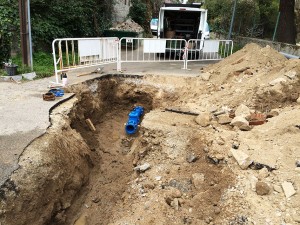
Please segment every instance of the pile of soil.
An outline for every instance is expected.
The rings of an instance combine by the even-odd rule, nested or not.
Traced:
[[[117,24],[115,27],[111,28],[110,29],[110,30],[125,31],[137,32],[139,33],[144,31],[144,29],[138,24],[131,19],[127,19],[126,21],[120,24]]]

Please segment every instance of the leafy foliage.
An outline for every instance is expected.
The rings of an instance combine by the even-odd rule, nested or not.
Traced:
[[[146,21],[147,7],[146,3],[145,3],[140,0],[133,0],[131,1],[132,5],[130,8],[128,16],[132,18],[135,22],[141,25],[145,23]]]
[[[30,3],[33,47],[35,51],[40,50],[50,50],[52,39],[66,37],[86,37],[101,36],[104,30],[111,26],[113,5],[113,1],[109,0],[76,0],[68,1],[54,0],[50,1],[42,0],[31,0]],[[6,61],[10,56],[10,52],[13,36],[19,36],[19,31],[18,0],[0,0],[0,61]]]
[[[0,62],[7,61],[9,60],[13,35],[18,28],[19,22],[17,18],[18,18],[18,5],[17,1],[5,0],[0,0]]]
[[[233,30],[235,34],[246,36],[267,38],[271,38],[275,26],[278,9],[278,0],[238,0],[237,3],[236,13],[235,17]],[[233,0],[225,0],[221,1],[217,0],[206,0],[206,7],[208,10],[208,19],[211,26],[215,32],[223,34],[227,34],[229,29],[232,14]]]

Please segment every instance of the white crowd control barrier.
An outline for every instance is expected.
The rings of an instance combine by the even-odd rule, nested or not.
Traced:
[[[187,48],[187,62],[191,61],[195,61],[216,60],[220,60],[227,57],[232,54],[233,48],[233,41],[229,40],[203,40],[191,39],[188,41]]]
[[[133,38],[125,37],[120,39],[119,50],[118,71],[121,71],[121,64],[127,62],[135,62],[139,63],[148,62],[169,62],[174,61],[183,63],[183,69],[186,69],[186,61],[184,57],[185,47],[187,44],[186,40],[182,39],[165,39],[143,38]]]
[[[80,68],[84,68],[113,63],[117,63],[117,70],[121,71],[122,63],[169,62],[179,62],[183,64],[182,69],[187,69],[188,62],[195,61],[220,60],[232,54],[233,48],[233,42],[230,40],[207,40],[191,39],[187,41],[184,39],[166,39],[144,38],[124,37],[119,40],[117,37],[108,37],[106,38],[67,38],[54,40],[52,44],[54,65],[56,78],[56,83],[59,83],[59,78],[58,73],[64,72]]]
[[[56,83],[59,83],[59,77],[58,73],[60,73],[76,69],[102,65],[110,63],[116,63],[118,60],[118,49],[119,39],[116,37],[110,37],[106,38],[73,38],[55,39],[52,43],[53,56],[55,73],[56,79]]]

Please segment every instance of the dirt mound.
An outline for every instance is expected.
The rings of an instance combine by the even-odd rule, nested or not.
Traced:
[[[129,19],[124,22],[120,24],[118,24],[114,27],[109,29],[111,30],[124,31],[139,32],[143,32],[144,30],[140,25],[136,23],[133,20]]]
[[[252,43],[247,45],[242,49],[235,53],[218,63],[207,68],[206,67],[206,71],[212,73],[212,74],[216,73],[219,80],[226,81],[230,78],[237,76],[243,73],[249,75],[264,74],[268,70],[274,67],[282,66],[287,59],[277,51],[273,49],[269,46],[262,48],[256,44]]]

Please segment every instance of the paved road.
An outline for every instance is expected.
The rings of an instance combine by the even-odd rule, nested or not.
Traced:
[[[50,124],[49,119],[49,110],[56,104],[63,99],[69,98],[72,94],[67,94],[63,97],[54,101],[43,101],[42,95],[48,91],[48,87],[55,78],[52,77],[34,81],[29,81],[18,84],[14,82],[0,82],[0,186],[7,179],[12,172],[18,168],[18,160],[23,151],[30,142],[44,133]],[[153,74],[162,75],[172,75],[195,76],[200,75],[200,68],[207,64],[193,63],[189,65],[190,70],[182,70],[183,63],[170,62],[172,63],[123,63],[122,66],[123,73],[139,75]],[[99,74],[94,74],[77,77],[76,75],[93,71],[96,69],[91,67],[89,70],[78,70],[68,73],[68,80],[69,84],[73,84],[97,77],[103,75]],[[116,70],[116,64],[104,65],[103,74],[119,74]]]

